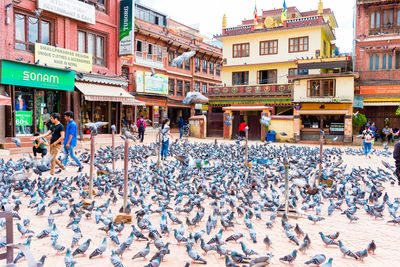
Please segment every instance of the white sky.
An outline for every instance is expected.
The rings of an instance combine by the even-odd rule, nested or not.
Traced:
[[[211,37],[215,34],[220,34],[222,29],[222,17],[225,12],[227,16],[227,26],[231,27],[239,25],[243,19],[252,19],[254,10],[255,0],[139,0],[144,4],[170,16],[171,18],[187,25],[193,25],[198,24],[202,34]],[[335,15],[339,28],[336,29],[336,43],[341,52],[351,52],[352,48],[353,32],[353,8],[356,0],[323,0],[324,8],[331,8]],[[286,0],[287,7],[296,6],[301,11],[317,10],[319,0]],[[256,0],[258,12],[259,16],[261,13],[261,9],[267,10],[277,8],[281,8],[283,4],[283,0]]]

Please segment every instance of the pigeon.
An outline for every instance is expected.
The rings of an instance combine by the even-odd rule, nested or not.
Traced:
[[[66,266],[67,267],[74,267],[77,262],[73,260],[75,259],[74,258],[69,248],[67,248],[67,250],[66,254],[64,258],[64,262]]]
[[[85,253],[89,247],[91,241],[90,237],[86,242],[83,243],[74,251],[72,255],[75,256],[80,255],[80,254],[84,256],[85,258],[85,256],[84,252]]]
[[[320,265],[325,262],[326,258],[327,257],[323,254],[318,254],[316,255],[309,260],[304,263],[308,265],[310,264],[319,265]]]
[[[295,259],[296,259],[297,255],[297,251],[298,250],[294,249],[291,254],[289,254],[283,257],[279,258],[280,261],[285,262],[289,262],[287,263],[292,264]]]
[[[347,256],[346,255],[350,257],[353,257],[354,259],[358,259],[358,258],[355,254],[345,247],[341,241],[342,240],[337,241],[339,242],[339,246],[340,250],[343,254],[343,256]]]
[[[84,125],[90,128],[92,136],[93,135],[97,135],[98,132],[98,128],[102,127],[108,124],[108,122],[102,122],[101,121],[97,122],[93,123],[94,122],[85,123]]]
[[[361,251],[358,251],[354,253],[360,261],[363,261],[366,256],[367,258],[368,254],[368,249],[365,249]]]
[[[327,237],[321,232],[319,232],[320,235],[322,240],[325,244],[326,246],[330,245],[334,245],[339,246],[339,244],[333,240]]]
[[[110,260],[113,265],[113,266],[118,267],[123,267],[122,261],[121,260],[118,255],[117,256],[114,250],[112,250],[111,260],[110,258]]]
[[[107,240],[107,236],[106,238],[105,236],[100,246],[97,248],[90,254],[89,259],[93,259],[92,258],[103,254],[105,251],[107,247],[106,240]]]
[[[150,242],[147,242],[147,244],[144,250],[141,251],[134,255],[132,258],[133,259],[142,258],[140,257],[144,258],[149,254],[150,250]]]
[[[260,123],[265,126],[268,127],[270,126],[271,119],[272,118],[264,115],[263,114],[260,120]]]
[[[368,252],[369,253],[373,252],[371,253],[374,255],[375,255],[376,245],[374,240],[372,240],[371,243],[369,243],[367,248]]]
[[[15,137],[10,140],[15,143],[17,146],[17,147],[21,147],[21,140],[19,138]]]
[[[323,267],[332,267],[333,265],[332,266],[333,258],[329,258],[327,262],[320,266]]]
[[[234,116],[231,116],[226,113],[224,116],[225,116],[224,122],[227,126],[231,126],[232,124],[232,122],[234,118]]]
[[[288,134],[285,132],[284,132],[279,133],[283,136],[287,136]]]
[[[193,249],[188,245],[186,245],[187,252],[190,258],[194,260],[192,261],[199,262],[205,264],[207,264],[207,261],[206,261],[200,257],[200,255]]]
[[[116,133],[117,131],[115,124],[113,124],[112,126],[111,124],[111,129],[113,133]]]
[[[172,64],[173,67],[176,67],[181,65],[186,61],[193,57],[196,53],[196,51],[188,51],[190,52],[186,52],[173,59]]]
[[[202,102],[208,102],[209,100],[209,99],[199,92],[188,92],[182,102],[182,103],[186,105],[197,102],[201,101]]]

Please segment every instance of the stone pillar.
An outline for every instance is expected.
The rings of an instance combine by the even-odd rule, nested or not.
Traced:
[[[231,139],[232,131],[232,125],[228,126],[225,122],[227,117],[228,118],[231,118],[232,114],[232,111],[225,111],[223,121],[224,119],[223,126],[223,135],[224,139]]]
[[[296,142],[300,141],[301,139],[301,119],[297,109],[295,108],[294,108],[293,112],[294,118],[293,116],[294,123],[293,121],[294,133],[294,137]]]
[[[352,129],[352,115],[345,115],[345,119],[344,124],[345,122],[344,131],[345,129],[344,136],[344,142],[347,143],[351,143],[352,141],[352,134],[353,136]]]

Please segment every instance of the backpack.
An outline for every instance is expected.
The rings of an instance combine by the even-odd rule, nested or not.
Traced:
[[[371,134],[367,133],[364,138],[365,142],[367,143],[371,143],[372,142],[372,138]]]
[[[139,127],[139,131],[144,131],[145,130],[144,125],[144,120],[140,120]]]

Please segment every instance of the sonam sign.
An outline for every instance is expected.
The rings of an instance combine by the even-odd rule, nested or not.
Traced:
[[[75,81],[75,73],[72,71],[66,71],[48,68],[27,64],[20,63],[9,61],[1,60],[1,78],[0,80],[2,84],[7,84],[20,86],[42,88],[58,90],[70,91],[74,91]]]
[[[135,4],[133,0],[121,0],[120,5],[120,18],[119,41],[119,55],[132,55],[134,52],[134,10]]]
[[[87,4],[81,1],[75,0],[38,0],[38,8],[58,14],[67,17],[88,23],[95,24],[95,6]]]

